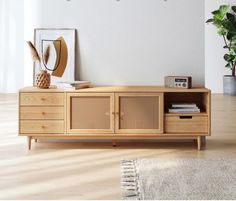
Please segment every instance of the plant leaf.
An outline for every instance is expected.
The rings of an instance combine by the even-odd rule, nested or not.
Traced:
[[[226,32],[224,28],[218,28],[218,29],[217,33],[221,36],[223,36],[227,33]]]
[[[35,62],[35,61],[39,61],[40,63],[40,58],[38,53],[35,47],[32,43],[31,41],[27,41],[27,43],[30,49],[31,55],[32,60]]]
[[[226,14],[228,11],[230,7],[229,5],[223,5],[219,7],[219,9],[212,12],[213,15],[213,19],[217,20],[221,20],[220,21],[224,19]]]
[[[236,34],[234,34],[230,32],[228,32],[226,36],[229,41],[231,41],[235,35]]]
[[[219,8],[220,12],[225,13],[227,13],[230,7],[230,5],[221,5]]]
[[[231,64],[229,63],[228,63],[224,66],[227,68],[231,68]]]
[[[235,56],[234,55],[226,54],[224,56],[225,61],[230,62],[232,62],[235,58]]]
[[[214,22],[214,19],[209,19],[205,22],[208,23]]]
[[[235,22],[235,15],[234,15],[230,13],[226,13],[226,15],[227,19],[231,21],[231,22]]]
[[[44,53],[43,59],[44,59],[45,64],[47,64],[50,56],[50,46],[48,45]]]
[[[236,6],[232,6],[231,8],[236,14]]]
[[[234,34],[236,34],[236,28],[235,24],[230,21],[227,19],[223,20],[222,23],[223,27],[231,33]]]

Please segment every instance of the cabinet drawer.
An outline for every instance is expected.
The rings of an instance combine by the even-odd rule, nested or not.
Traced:
[[[64,133],[64,121],[62,120],[21,120],[20,123],[20,133],[23,134],[43,134],[41,133],[50,134],[59,134]]]
[[[46,105],[59,105],[63,106],[64,104],[64,93],[21,93],[20,96],[20,105],[25,106],[35,105],[36,106],[41,105],[45,106]]]
[[[37,119],[41,120],[50,119],[64,119],[64,107],[35,107],[33,106],[29,107],[24,106],[20,107],[20,119],[36,120]]]
[[[194,133],[207,133],[208,131],[208,117],[206,116],[199,116],[181,115],[178,115],[174,116],[165,116],[165,133],[189,133],[187,134]]]

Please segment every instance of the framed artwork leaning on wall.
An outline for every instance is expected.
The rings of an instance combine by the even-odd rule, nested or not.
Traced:
[[[38,28],[34,30],[34,43],[37,50],[41,59],[41,62],[35,63],[33,77],[34,83],[35,85],[35,77],[37,73],[41,70],[47,70],[51,75],[51,84],[55,85],[60,82],[64,82],[69,81],[71,82],[75,80],[75,39],[76,29],[56,29],[52,28],[48,29],[42,28]]]

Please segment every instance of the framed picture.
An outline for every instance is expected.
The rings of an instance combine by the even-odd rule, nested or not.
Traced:
[[[38,28],[34,30],[34,43],[37,50],[42,61],[35,63],[34,72],[34,85],[35,83],[35,77],[37,73],[41,70],[47,70],[51,75],[51,85],[56,84],[59,82],[71,82],[75,80],[75,37],[76,29],[44,29]]]

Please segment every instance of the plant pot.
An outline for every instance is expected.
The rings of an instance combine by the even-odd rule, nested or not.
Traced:
[[[224,77],[223,75],[223,91],[224,95],[236,96],[236,76],[225,75]]]
[[[51,81],[50,76],[50,74],[46,72],[48,71],[44,70],[40,70],[40,71],[36,76],[36,85],[38,88],[42,88],[45,89],[49,88],[50,84],[50,79]]]

